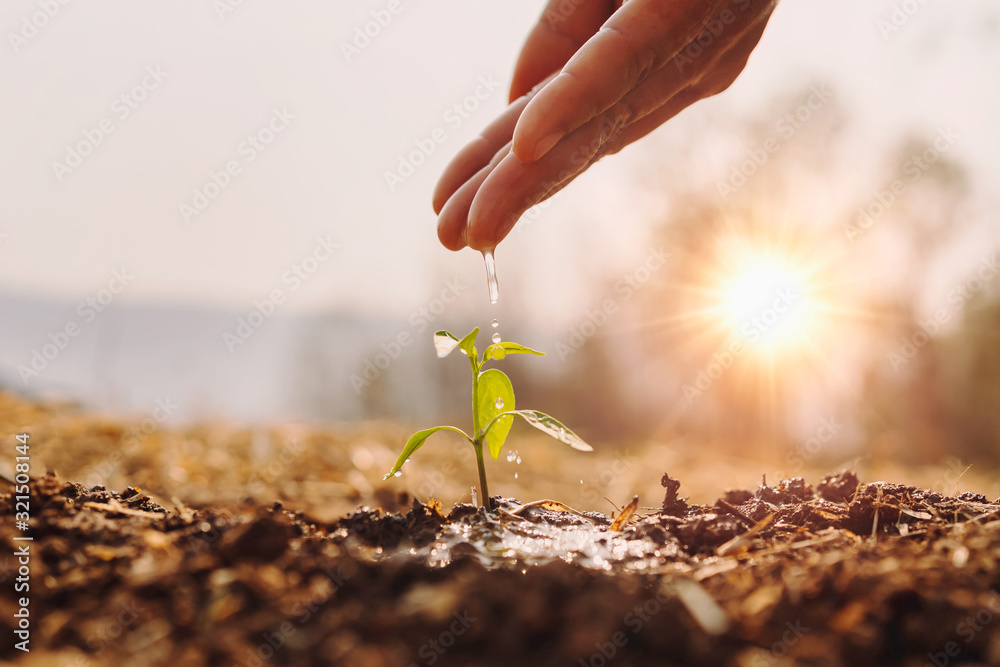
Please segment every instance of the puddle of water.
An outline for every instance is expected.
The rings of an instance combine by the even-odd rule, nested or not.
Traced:
[[[531,510],[532,522],[476,512],[443,526],[432,543],[422,547],[405,549],[385,556],[423,559],[430,567],[444,567],[460,556],[476,558],[487,569],[542,565],[557,560],[580,565],[587,568],[620,572],[645,573],[659,571],[690,559],[676,543],[657,544],[653,539],[636,537],[634,531],[610,532],[607,525],[597,525],[581,517],[563,513]],[[516,504],[502,506],[509,511],[515,510]]]

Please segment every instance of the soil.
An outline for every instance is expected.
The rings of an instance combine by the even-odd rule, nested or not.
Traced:
[[[593,454],[576,453],[528,428],[512,431],[507,443],[522,456],[486,462],[498,509],[491,514],[471,505],[470,486],[478,477],[469,445],[443,435],[423,448],[398,479],[381,480],[414,427],[392,423],[244,426],[213,422],[175,424],[169,396],[133,419],[96,414],[68,405],[32,402],[0,391],[0,494],[0,631],[11,638],[18,596],[17,536],[32,535],[30,572],[31,653],[0,643],[0,663],[38,666],[393,665],[903,665],[1000,664],[1000,506],[1000,473],[949,459],[936,466],[900,467],[893,451],[882,446],[841,462],[817,453],[802,470],[783,474],[784,455],[744,443],[740,458],[682,440],[601,444]],[[17,530],[11,489],[17,433],[30,433],[31,510],[28,533]]]
[[[853,472],[843,471],[809,484],[800,478],[729,492],[714,503],[698,505],[680,496],[683,482],[663,474],[663,507],[633,515],[620,530],[612,530],[612,517],[598,512],[576,512],[556,502],[527,506],[514,499],[497,497],[495,513],[461,503],[448,510],[401,493],[391,501],[407,508],[396,513],[362,507],[331,520],[251,499],[192,508],[177,499],[163,506],[135,486],[115,492],[46,475],[32,482],[31,654],[22,654],[5,641],[1,660],[30,665],[404,665],[891,665],[1000,664],[1000,505],[972,492],[953,497],[903,484],[861,483]],[[0,632],[12,637],[16,564],[7,556],[0,599]],[[0,538],[4,555],[15,552],[13,498],[0,498]]]

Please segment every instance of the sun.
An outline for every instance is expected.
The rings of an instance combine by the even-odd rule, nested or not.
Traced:
[[[808,342],[821,322],[819,316],[820,308],[815,296],[816,288],[813,281],[814,268],[788,252],[773,248],[743,247],[729,256],[720,271],[714,292],[716,304],[715,309],[731,338],[745,345],[749,350],[774,354],[793,350]]]

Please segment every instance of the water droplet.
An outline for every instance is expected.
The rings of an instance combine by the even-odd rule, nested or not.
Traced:
[[[497,398],[495,402],[495,407],[498,409],[502,409],[504,406],[504,402],[502,398]]]
[[[519,455],[516,458],[516,463],[519,464],[523,461]]]
[[[499,323],[497,319],[493,319],[495,320],[492,320],[491,325],[493,328],[497,328],[499,325]]]
[[[518,478],[518,474],[516,471],[514,477],[516,479]]]
[[[496,332],[492,335],[492,339],[493,343],[500,343],[502,339],[501,340],[501,335]]]
[[[498,282],[496,272],[495,262],[492,249],[488,249],[483,251],[487,274],[490,299],[491,304],[497,303],[499,296]]]
[[[517,452],[513,450],[512,450],[507,453],[506,458],[507,462],[513,462],[517,456]]]
[[[404,462],[405,463],[406,463],[410,462],[410,458],[406,458]]]
[[[394,477],[399,477],[402,475],[402,471],[401,470],[394,472]]]

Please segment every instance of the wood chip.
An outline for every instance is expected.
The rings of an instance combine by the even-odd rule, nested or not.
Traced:
[[[746,551],[751,544],[754,537],[771,524],[774,518],[774,514],[770,513],[746,532],[728,541],[716,549],[717,556],[725,556]]]
[[[611,524],[609,529],[610,531],[619,532],[626,527],[637,509],[639,501],[639,497],[637,494],[626,507],[625,506]]]
[[[694,580],[686,579],[678,579],[675,583],[675,590],[677,596],[698,624],[709,635],[721,635],[727,631],[730,624],[726,613],[703,587]]]
[[[85,502],[82,507],[85,507],[111,513],[118,513],[130,516],[144,518],[157,519],[157,520],[165,518],[166,514],[132,509],[121,505],[116,499],[112,499],[107,503]]]

